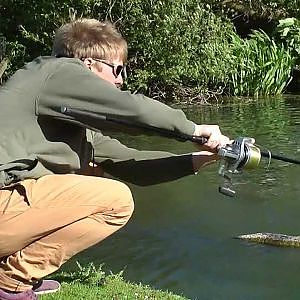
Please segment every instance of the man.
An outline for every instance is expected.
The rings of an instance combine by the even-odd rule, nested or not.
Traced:
[[[59,283],[41,279],[56,270],[73,255],[101,241],[126,224],[133,211],[133,202],[130,190],[126,185],[118,181],[95,176],[79,175],[99,172],[99,168],[123,180],[144,185],[167,181],[195,173],[199,168],[216,160],[216,150],[230,141],[215,125],[197,125],[187,119],[182,111],[173,109],[161,103],[141,95],[133,95],[117,88],[122,85],[127,55],[127,43],[111,23],[88,19],[80,19],[62,26],[55,35],[52,57],[39,57],[14,74],[0,91],[1,110],[0,119],[0,299],[37,299],[37,294],[59,290]],[[207,137],[204,151],[178,156],[169,153],[152,151],[140,151],[126,147],[116,140],[103,136],[100,131],[127,131],[135,135],[144,132],[116,124],[111,124],[96,118],[64,113],[63,107],[151,126],[185,134]]]

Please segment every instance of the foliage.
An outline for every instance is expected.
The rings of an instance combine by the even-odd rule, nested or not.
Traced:
[[[251,34],[249,39],[243,39],[233,32],[230,36],[231,40],[215,44],[206,45],[204,65],[207,66],[205,72],[210,80],[209,82],[210,88],[215,90],[218,88],[228,95],[243,96],[278,95],[282,93],[288,84],[291,78],[291,71],[294,63],[290,49],[278,44],[265,33],[262,31],[255,31]]]
[[[287,19],[280,20],[278,25],[276,29],[275,36],[277,36],[278,40],[285,44],[292,52],[292,54],[295,58],[296,60],[296,64],[299,65],[300,63],[300,20],[295,18],[285,18]]]
[[[85,7],[86,1],[77,0],[73,1],[66,1],[62,2],[57,0],[51,1],[42,0],[38,1],[12,0],[1,0],[0,9],[1,13],[0,24],[0,32],[7,38],[7,55],[11,62],[8,75],[9,75],[17,69],[21,67],[27,62],[40,55],[49,55],[51,52],[52,39],[56,28],[61,25],[64,21],[69,20],[71,13],[75,10],[81,11]],[[30,9],[24,9],[24,7],[30,7]]]
[[[290,16],[298,18],[300,17],[299,1],[287,0],[277,0],[273,1],[263,0],[220,0],[214,1],[206,0],[206,2],[213,2],[215,7],[221,8],[226,11],[231,13],[232,15],[237,14],[241,14],[245,17],[251,17],[255,19],[261,19],[263,18],[267,20],[278,20]]]
[[[0,22],[0,35],[4,33],[8,41],[7,50],[10,61],[7,76],[37,56],[50,54],[52,41],[55,29],[65,22],[76,17],[93,17],[101,20],[108,19],[115,23],[125,37],[129,42],[129,59],[128,64],[129,76],[126,87],[135,92],[141,92],[160,99],[173,98],[180,95],[196,100],[202,99],[198,94],[213,95],[224,93],[238,95],[276,94],[282,92],[289,79],[289,73],[293,64],[289,50],[271,40],[262,33],[256,33],[248,40],[242,40],[235,33],[233,26],[226,17],[213,12],[214,1],[208,0],[201,2],[194,0],[156,0],[68,0],[64,1],[2,0],[0,4],[1,17]],[[287,37],[297,46],[295,28],[290,27]],[[216,1],[224,5],[231,1]],[[246,1],[247,6],[255,3]],[[31,9],[22,9],[25,5]],[[276,1],[282,4],[287,1]]]
[[[202,67],[202,54],[205,44],[222,42],[226,37],[226,33],[232,32],[233,28],[228,21],[216,16],[210,11],[210,7],[205,7],[196,0],[170,1],[165,0],[155,1],[132,0],[128,1],[96,0],[68,0],[63,2],[57,1],[27,1],[27,5],[31,7],[31,11],[22,9],[23,0],[5,0],[1,7],[5,9],[2,15],[0,26],[8,39],[8,51],[13,62],[10,69],[11,73],[36,56],[50,54],[51,50],[51,42],[55,29],[66,20],[70,19],[70,15],[95,17],[101,19],[108,19],[116,23],[129,42],[130,58],[129,62],[130,78],[127,84],[132,91],[143,92],[153,96],[171,96],[175,87],[183,86],[197,88],[206,84],[207,79]]]
[[[229,88],[231,89],[230,94],[237,95],[253,95],[256,97],[262,95],[274,95],[281,94],[289,82],[291,74],[291,70],[293,63],[293,59],[291,55],[290,50],[281,45],[277,45],[267,34],[262,31],[254,31],[249,40],[243,40],[235,35],[232,35],[233,52],[230,58],[232,61],[232,67],[230,73]]]
[[[185,0],[181,1],[155,1],[149,4],[144,3],[143,5],[149,5],[148,9],[144,8],[133,15],[142,21],[142,30],[136,30],[137,26],[131,26],[129,36],[134,36],[132,44],[135,53],[142,54],[135,57],[138,68],[133,72],[133,76],[137,84],[131,83],[134,89],[146,91],[152,95],[158,92],[167,94],[168,97],[172,96],[167,92],[172,92],[176,86],[199,88],[207,85],[208,79],[206,75],[203,60],[205,45],[221,43],[226,38],[226,34],[233,31],[233,27],[226,21],[218,17],[202,6],[197,1],[191,0]]]

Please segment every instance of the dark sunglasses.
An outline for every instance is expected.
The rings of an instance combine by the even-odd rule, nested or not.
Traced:
[[[126,79],[127,78],[126,65],[117,65],[112,63],[108,63],[107,61],[100,59],[93,58],[94,61],[100,62],[112,68],[113,73],[116,78],[121,74],[124,79]]]

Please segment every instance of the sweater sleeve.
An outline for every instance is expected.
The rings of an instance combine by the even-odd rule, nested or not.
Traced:
[[[104,120],[100,121],[89,117],[81,118],[74,116],[67,116],[60,111],[62,106],[115,118],[123,119],[135,123],[135,122],[190,135],[194,133],[195,124],[187,119],[183,111],[172,108],[160,102],[144,96],[133,94],[120,90],[113,85],[97,76],[83,65],[79,60],[64,58],[51,73],[46,79],[36,103],[36,114],[39,116],[49,116],[69,121],[83,126],[101,130],[105,127]],[[122,130],[121,127],[116,130]]]
[[[115,139],[97,133],[93,133],[92,144],[94,148],[94,159],[97,164],[100,165],[105,172],[119,179],[138,185],[144,186],[156,184],[175,180],[185,176],[194,174],[191,154],[177,155],[171,153],[159,151],[142,151],[127,147]]]

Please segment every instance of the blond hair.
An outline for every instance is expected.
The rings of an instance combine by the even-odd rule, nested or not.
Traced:
[[[112,59],[119,58],[126,63],[127,57],[127,43],[115,26],[110,21],[101,22],[95,19],[88,19],[84,18],[75,20],[60,27],[56,32],[53,44],[52,55],[59,57],[64,57],[87,58],[87,57],[103,59]]]

